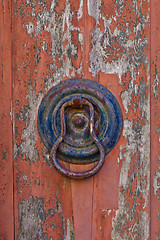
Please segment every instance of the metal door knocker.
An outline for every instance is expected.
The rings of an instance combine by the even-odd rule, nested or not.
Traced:
[[[40,105],[38,113],[38,127],[39,133],[44,144],[50,150],[50,156],[53,162],[54,167],[62,174],[74,179],[81,179],[91,177],[100,170],[105,160],[105,156],[111,151],[116,144],[122,132],[122,113],[119,105],[113,94],[106,88],[100,84],[87,79],[75,79],[62,82],[51,89],[49,91],[44,97]],[[73,164],[88,164],[97,162],[93,168],[87,171],[79,172],[70,171],[62,167],[59,163],[58,159]]]

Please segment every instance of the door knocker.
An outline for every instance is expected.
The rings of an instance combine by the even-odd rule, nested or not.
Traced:
[[[38,111],[38,131],[43,142],[50,152],[50,158],[52,159],[54,167],[62,174],[73,179],[82,179],[92,176],[100,170],[105,160],[105,156],[111,151],[116,144],[122,132],[122,124],[123,122],[121,109],[115,97],[107,88],[96,82],[86,79],[75,79],[62,82],[51,89],[48,92],[43,98]],[[60,165],[58,159],[69,163],[82,165],[83,164],[97,163],[92,169],[82,172],[76,172],[67,170]]]

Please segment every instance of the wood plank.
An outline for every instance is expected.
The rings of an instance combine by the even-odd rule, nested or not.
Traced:
[[[159,166],[160,158],[160,120],[159,122],[160,116],[160,74],[160,31],[159,33],[160,27],[160,14],[159,1],[155,0],[155,1],[152,0],[151,3],[151,239],[160,239],[160,164]]]
[[[15,141],[15,204],[15,235],[18,240],[23,238],[30,239],[42,238],[43,239],[71,239],[74,235],[73,222],[72,197],[71,193],[70,180],[62,176],[54,169],[51,161],[49,160],[47,151],[40,139],[37,129],[37,114],[39,105],[45,92],[57,83],[65,79],[79,74],[81,67],[81,37],[71,21],[72,15],[70,7],[70,3],[66,4],[60,1],[55,4],[51,1],[48,0],[44,1],[36,1],[36,4],[30,1],[17,1],[13,3],[13,16],[12,20],[13,26],[13,57],[14,61],[13,65],[14,73],[13,78],[14,82],[13,103],[15,111],[15,133],[14,137]],[[76,55],[76,45],[78,45],[78,58]],[[74,64],[71,63],[75,56]],[[79,40],[77,42],[77,33]]]
[[[11,1],[1,1],[0,4],[0,239],[14,239],[14,225],[13,202],[13,166],[12,159],[13,161],[12,144],[12,120],[11,118],[12,114],[12,110],[11,106],[12,102],[12,71],[11,60],[12,62],[11,55]]]
[[[150,183],[150,170],[149,166],[150,156],[150,98],[149,93],[150,85],[149,81],[150,75],[149,65],[150,53],[149,17],[150,7],[148,1],[120,1],[115,2],[111,1],[97,1],[94,5],[92,1],[88,1],[90,15],[97,21],[90,34],[91,38],[89,57],[90,64],[89,69],[93,77],[99,75],[99,80],[102,84],[107,86],[117,97],[122,108],[124,120],[123,133],[119,143],[119,150],[115,150],[118,146],[108,156],[109,160],[111,155],[116,157],[114,167],[120,167],[120,174],[118,196],[118,210],[112,211],[112,225],[110,225],[110,232],[107,236],[111,239],[149,239],[150,199],[149,185]],[[100,239],[101,234],[100,229],[104,229],[107,222],[107,218],[102,221],[99,207],[95,199],[96,206],[95,209],[95,214],[93,217],[93,239]],[[99,199],[105,199],[103,203],[107,205],[107,196],[113,194],[113,199],[115,195],[104,187],[106,191],[103,192],[103,197]],[[99,195],[100,186],[96,187],[99,182],[95,186],[95,195]],[[110,81],[107,76],[111,74],[116,76]],[[101,183],[103,187],[105,183],[105,177]],[[102,175],[99,172],[99,177]]]
[[[149,100],[149,60],[150,56],[149,35],[149,5],[148,0],[136,2],[132,0],[124,1],[85,1],[56,1],[37,1],[36,4],[30,1],[23,1],[17,0],[13,5],[13,53],[14,85],[13,102],[15,113],[15,178],[16,238],[21,239],[22,235],[29,239],[34,236],[38,238],[72,239],[75,233],[75,239],[144,239],[149,239],[149,217],[150,212],[149,201],[149,145],[150,116],[149,109],[150,105]],[[36,118],[39,104],[46,91],[59,82],[73,77],[83,77],[98,81],[109,88],[116,96],[122,108],[124,117],[124,124],[123,135],[115,149],[108,155],[103,170],[93,178],[81,182],[71,181],[61,176],[53,167],[51,162],[47,158],[48,154],[38,135],[36,127]],[[108,179],[104,176],[108,174]]]
[[[75,239],[78,240],[84,239],[85,240],[92,239],[92,218],[93,196],[93,176],[92,178],[84,180],[77,181],[73,180],[71,181],[72,201],[73,211],[74,225]],[[87,9],[87,1],[81,1],[81,3],[83,3],[81,10],[81,19],[78,20],[80,21],[74,21],[74,26],[80,27],[83,38],[83,42],[82,63],[82,69],[80,77],[84,78],[97,79],[94,77],[90,77],[90,74],[88,70],[89,66],[89,53],[90,37],[89,32],[90,34],[91,25],[95,23],[94,22],[93,19],[89,17]],[[88,166],[70,166],[70,169],[76,171],[83,171],[88,170]],[[77,12],[80,10],[74,8],[77,7],[75,6],[80,7],[79,1],[78,6],[77,5],[74,0],[70,1],[72,9],[75,9]]]

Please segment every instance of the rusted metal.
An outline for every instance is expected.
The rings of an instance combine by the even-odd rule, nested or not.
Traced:
[[[94,127],[94,110],[92,104],[84,98],[78,97],[79,98],[74,98],[76,99],[69,100],[62,105],[61,110],[61,134],[60,136],[54,144],[51,151],[51,157],[53,161],[54,165],[55,168],[62,174],[73,179],[82,179],[87,178],[94,175],[95,174],[100,170],[104,163],[105,159],[105,151],[103,146],[95,134]],[[89,106],[90,116],[90,124],[89,128],[90,130],[90,134],[97,146],[99,151],[99,157],[98,164],[91,169],[87,171],[83,172],[75,172],[68,170],[64,169],[58,162],[56,157],[56,153],[58,148],[60,144],[63,140],[65,136],[66,132],[66,127],[65,120],[64,111],[67,106],[74,106],[74,102],[77,102],[77,99],[79,103],[79,107],[83,107],[81,106],[85,105]],[[82,117],[77,115],[78,119],[76,117],[76,127],[78,124],[78,128],[84,126],[85,126],[85,124],[83,120],[82,122]]]
[[[77,164],[86,164],[99,161],[99,150],[90,130],[90,107],[89,103],[81,105],[81,98],[88,100],[93,107],[94,111],[94,124],[95,134],[105,148],[105,154],[108,154],[116,144],[120,136],[122,129],[122,115],[120,107],[116,99],[110,91],[103,86],[90,80],[84,79],[78,79],[74,80],[69,80],[57,85],[48,92],[43,99],[39,108],[38,119],[38,129],[43,142],[50,151],[57,140],[59,143],[57,147],[57,157],[64,161]],[[59,136],[62,136],[61,127],[63,123],[60,124],[62,116],[60,114],[63,105],[65,105],[65,112],[66,130],[62,142],[62,138],[60,142]],[[73,104],[70,104],[71,99]],[[68,102],[67,107],[66,102]]]

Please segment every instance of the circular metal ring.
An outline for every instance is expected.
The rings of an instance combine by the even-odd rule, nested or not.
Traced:
[[[122,129],[122,113],[119,104],[114,96],[107,88],[96,82],[86,79],[77,79],[73,80],[68,80],[61,83],[52,88],[44,97],[40,105],[38,115],[38,127],[39,133],[43,142],[50,152],[52,147],[61,134],[61,109],[64,103],[72,99],[84,98],[92,104],[94,111],[94,127],[95,133],[105,150],[105,154],[108,154],[116,144],[120,136]],[[85,104],[82,109],[78,104],[76,105],[66,107],[64,111],[66,124],[66,133],[64,138],[57,150],[57,158],[66,162],[77,164],[86,164],[98,161],[99,159],[99,151],[97,145],[90,134],[89,127],[89,107]],[[85,119],[86,123],[85,127],[78,130],[75,127],[72,123],[73,116],[80,116]]]
[[[64,138],[66,133],[66,128],[64,112],[65,108],[71,104],[73,104],[73,100],[69,100],[62,105],[61,110],[61,134],[57,140],[54,144],[52,148],[50,156],[53,161],[53,164],[54,166],[58,171],[59,172],[65,176],[69,177],[73,179],[82,179],[90,177],[97,173],[100,170],[104,163],[105,159],[105,151],[102,145],[99,140],[95,134],[94,129],[94,110],[92,104],[85,99],[81,99],[82,103],[88,105],[90,110],[90,125],[89,130],[90,128],[90,134],[98,148],[99,152],[99,159],[98,164],[91,169],[87,171],[81,172],[76,172],[68,170],[67,170],[60,165],[58,161],[56,156],[57,154],[57,150]]]

